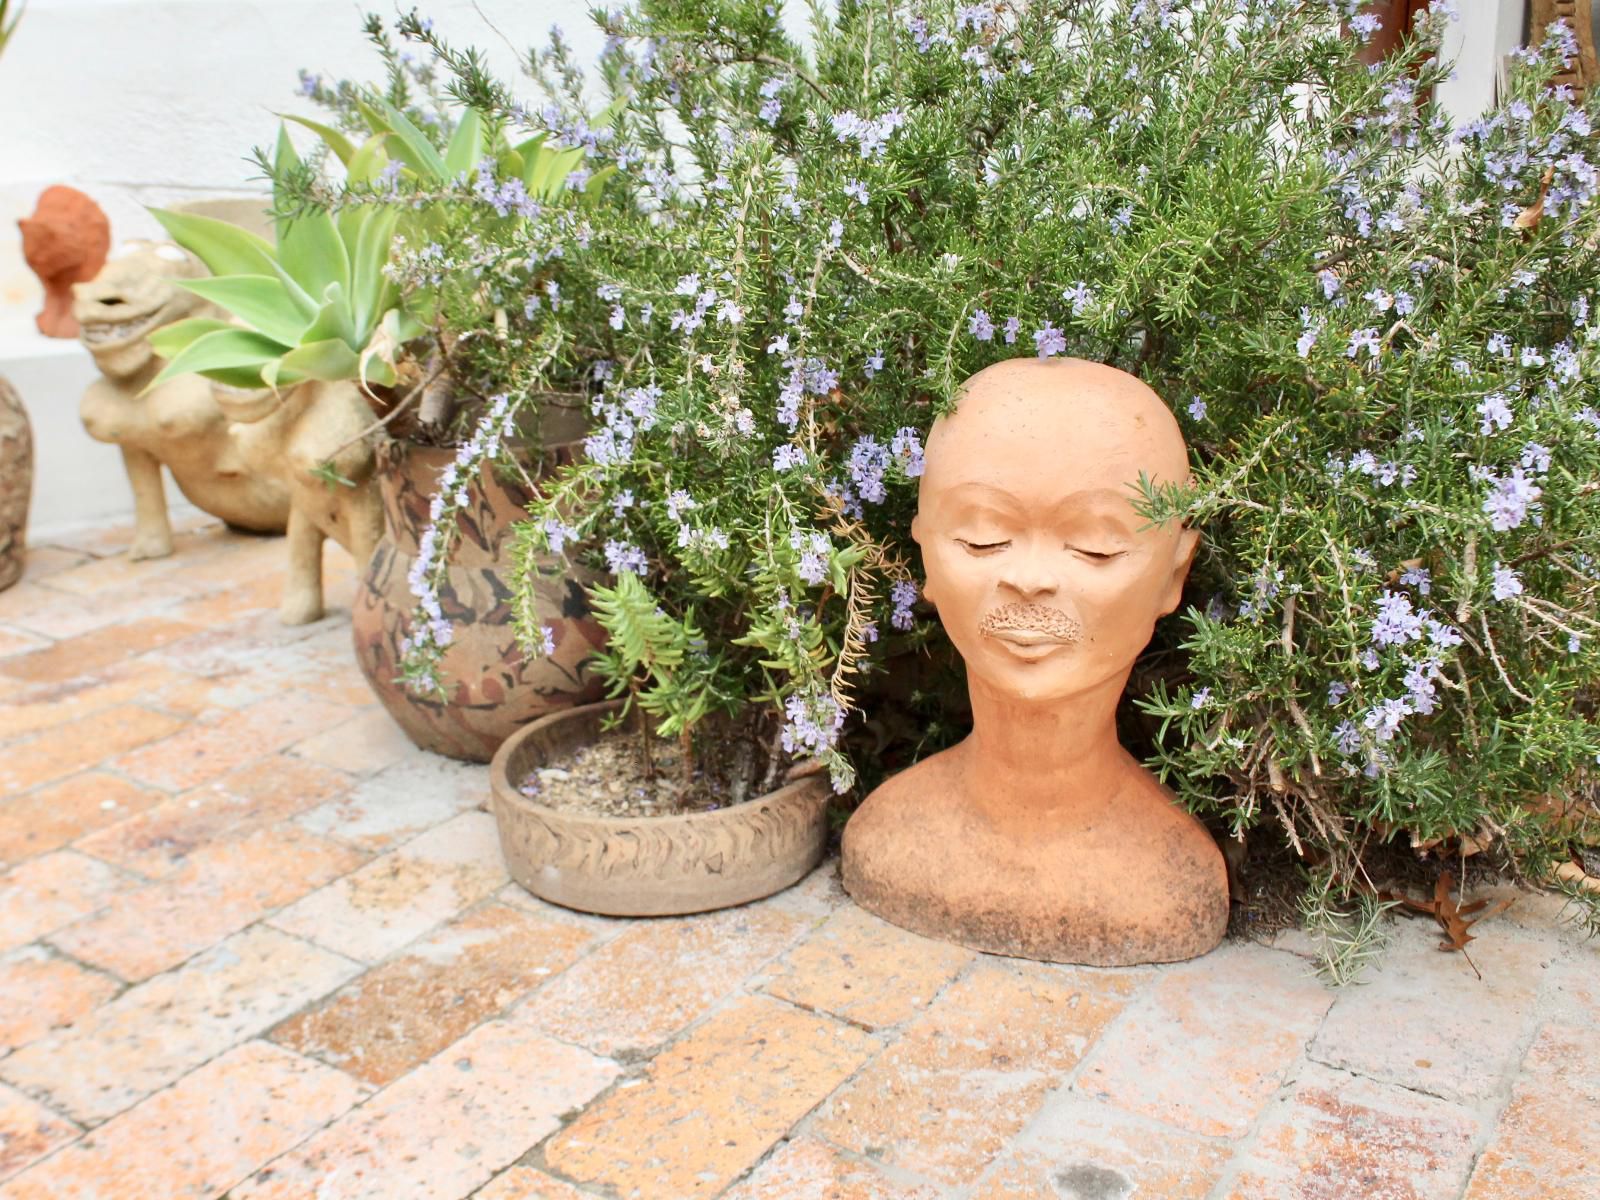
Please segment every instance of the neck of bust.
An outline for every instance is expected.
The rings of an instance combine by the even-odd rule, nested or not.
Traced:
[[[1027,700],[998,690],[979,678],[968,679],[974,730],[963,747],[969,798],[995,821],[1024,814],[1096,809],[1110,801],[1120,790],[1129,770],[1141,770],[1117,740],[1115,714],[1129,673],[1125,671],[1082,692],[1061,699]]]

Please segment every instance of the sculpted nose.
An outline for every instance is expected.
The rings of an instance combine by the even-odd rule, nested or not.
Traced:
[[[1004,557],[1000,584],[1026,599],[1052,595],[1058,590],[1058,578],[1047,546],[1033,541],[1026,541],[1014,546]]]

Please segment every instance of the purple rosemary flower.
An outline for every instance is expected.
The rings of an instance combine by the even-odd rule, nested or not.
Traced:
[[[1422,634],[1423,617],[1414,611],[1410,597],[1402,593],[1393,592],[1385,589],[1378,602],[1378,611],[1372,625],[1372,641],[1374,645],[1402,645],[1421,638]]]
[[[1063,331],[1055,327],[1047,320],[1043,326],[1033,334],[1038,357],[1042,359],[1065,353],[1067,345]]]
[[[1481,472],[1483,477],[1492,486],[1483,503],[1483,510],[1490,518],[1491,527],[1497,531],[1506,531],[1518,527],[1531,517],[1535,523],[1539,523],[1539,499],[1543,491],[1526,476],[1522,467],[1514,466],[1509,476],[1500,478],[1490,471]]]
[[[995,326],[989,316],[984,310],[980,309],[975,311],[969,319],[969,331],[976,340],[986,342],[992,340],[995,332]]]
[[[628,573],[642,575],[648,570],[648,561],[642,550],[626,542],[613,539],[606,542],[604,553],[609,567],[613,575]]]
[[[901,463],[903,471],[908,478],[920,477],[924,472],[924,450],[917,430],[910,427],[901,427],[895,434],[890,445],[890,453],[895,460]]]
[[[907,580],[902,580],[894,583],[891,588],[891,600],[894,609],[891,615],[891,624],[896,630],[906,631],[911,629],[914,623],[912,608],[918,598],[919,590],[916,584]]]

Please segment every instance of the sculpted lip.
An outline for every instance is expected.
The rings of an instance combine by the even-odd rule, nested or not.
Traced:
[[[1078,639],[1038,629],[1022,628],[1010,628],[990,629],[986,628],[982,632],[990,637],[1024,647],[1072,644]]]

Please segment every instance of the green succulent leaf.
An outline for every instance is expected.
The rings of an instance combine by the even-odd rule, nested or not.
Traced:
[[[333,154],[348,168],[357,149],[347,136],[331,126],[303,117],[291,114],[279,114],[282,119],[293,122],[316,133]]]
[[[237,327],[225,321],[214,318],[188,318],[156,329],[148,337],[148,341],[158,356],[169,360],[199,338],[209,333]]]
[[[349,290],[350,306],[355,327],[365,335],[360,339],[364,343],[384,312],[398,300],[398,289],[384,272],[399,215],[393,208],[373,213],[364,213],[365,219],[353,247],[351,286]]]
[[[194,373],[237,387],[262,387],[261,367],[283,356],[287,346],[257,331],[229,327],[204,334],[179,351],[149,385],[146,391],[178,375]]]
[[[237,225],[205,216],[150,207],[149,212],[160,222],[174,242],[193,253],[215,275],[258,274],[270,269],[278,258],[271,243]]]
[[[300,345],[282,356],[282,369],[284,373],[293,372],[305,378],[327,381],[340,381],[357,378],[359,370],[358,354],[346,342],[336,337]],[[368,376],[378,382],[386,382],[375,378],[375,373],[369,371]]]
[[[375,181],[388,164],[389,158],[385,150],[386,135],[374,134],[363,142],[346,164],[348,182],[352,184],[369,184]]]
[[[202,279],[178,281],[178,286],[221,307],[253,328],[280,342],[291,345],[299,341],[307,321],[299,305],[276,276],[239,274]]]
[[[356,327],[351,311],[349,299],[344,288],[333,282],[324,291],[324,302],[312,324],[296,340],[296,344],[310,345],[332,339],[337,340],[354,349],[359,349],[365,341]]]
[[[279,258],[286,272],[296,280],[307,294],[313,298],[322,296],[329,284],[338,283],[343,289],[350,286],[350,266],[346,248],[334,218],[326,212],[308,214],[290,221],[280,235]]]
[[[483,156],[485,137],[483,120],[476,109],[468,108],[463,114],[454,132],[445,154],[444,165],[448,178],[453,179],[474,168]]]
[[[445,161],[424,134],[401,112],[390,103],[382,102],[382,114],[392,135],[390,147],[396,156],[427,182],[440,184],[448,182],[453,177],[447,169]]]

